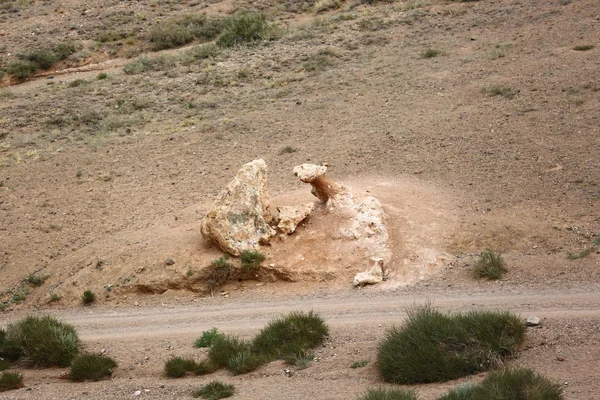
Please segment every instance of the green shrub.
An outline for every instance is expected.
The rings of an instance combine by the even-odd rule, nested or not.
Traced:
[[[195,372],[197,368],[197,365],[195,361],[191,359],[185,359],[181,357],[173,357],[165,362],[165,374],[169,377],[173,378],[177,378],[185,376],[189,372]]]
[[[202,14],[198,15],[186,15],[170,19],[154,27],[151,31],[148,38],[153,44],[154,50],[159,50],[177,47],[190,43],[197,38],[204,40],[212,40],[219,34],[222,28],[222,21],[218,19],[207,19],[206,15]]]
[[[233,396],[235,390],[233,385],[229,384],[225,384],[219,381],[212,381],[204,386],[194,394],[194,397],[200,397],[209,400],[217,400]]]
[[[234,337],[224,336],[219,336],[214,340],[212,345],[210,348],[208,356],[212,364],[218,367],[227,367],[229,360],[240,353],[250,351],[250,345],[246,342]]]
[[[265,39],[269,28],[265,15],[257,12],[244,12],[230,16],[226,19],[224,23],[223,29],[216,41],[217,45],[221,47],[231,47],[246,43],[258,41]]]
[[[28,78],[34,75],[38,68],[36,64],[30,61],[22,60],[16,60],[6,65],[5,70],[14,77],[19,80],[23,80]]]
[[[297,312],[293,312],[286,316],[275,320],[269,323],[255,338],[252,343],[253,351],[270,359],[296,354],[300,351],[312,348],[323,343],[328,333],[328,328],[320,316],[310,311],[309,313]]]
[[[195,341],[194,347],[199,348],[207,348],[211,346],[217,338],[226,336],[222,333],[218,332],[218,328],[213,328],[210,330],[202,332],[202,336]]]
[[[79,339],[76,330],[70,325],[61,322],[50,316],[37,317],[30,316],[19,322],[8,326],[6,340],[2,351],[11,353],[10,358],[15,358],[23,357],[28,364],[46,367],[56,366],[65,367],[69,365],[78,352]]]
[[[74,381],[86,381],[84,380],[98,381],[111,376],[113,368],[117,367],[117,363],[109,357],[98,355],[81,355],[77,356],[71,364],[69,378]]]
[[[61,60],[65,59],[69,56],[77,51],[77,46],[72,43],[69,42],[65,43],[61,43],[53,47],[53,52],[55,55],[57,60]]]
[[[503,259],[499,253],[496,253],[492,250],[487,250],[481,254],[475,265],[474,273],[477,278],[484,278],[494,280],[500,279],[507,270],[505,263]]]
[[[23,387],[23,377],[21,374],[10,372],[3,372],[0,376],[0,392],[2,392],[17,389]]]
[[[511,370],[495,371],[490,373],[480,384],[475,386],[472,397],[473,400],[558,400],[562,399],[562,388],[557,384],[553,383],[529,369],[515,369]]]
[[[1,358],[0,359],[0,371],[3,371],[9,368],[10,368],[10,362],[8,360]]]
[[[38,68],[43,69],[48,69],[54,62],[58,60],[57,55],[52,51],[48,49],[42,49],[38,50],[34,50],[23,54],[22,59],[32,62],[37,65]]]
[[[88,305],[94,303],[96,299],[96,294],[89,290],[85,290],[87,291],[84,291],[81,298],[84,305]]]
[[[250,275],[255,274],[258,270],[261,264],[265,259],[265,255],[257,251],[251,251],[245,250],[247,251],[242,251],[240,256],[241,260],[241,266],[243,275]]]
[[[378,368],[385,381],[403,384],[439,382],[455,379],[488,369],[496,365],[500,359],[510,356],[524,340],[525,327],[518,317],[507,312],[474,312],[446,316],[428,306],[409,311],[407,321],[404,327],[390,330],[385,339],[379,346],[377,358]]]
[[[491,372],[482,382],[476,385],[470,383],[457,386],[441,397],[437,400],[559,400],[563,399],[561,386],[553,383],[529,369],[515,369]]]
[[[294,352],[289,352],[284,355],[283,358],[285,362],[291,365],[294,365],[302,369],[308,367],[315,357],[314,353],[308,350],[304,349],[300,349]]]
[[[104,80],[108,78],[108,74],[104,72],[99,73],[96,77],[96,80]]]
[[[509,87],[494,86],[488,89],[489,96],[493,97],[498,96],[503,97],[507,99],[511,99],[514,98],[517,93],[516,91]]]
[[[127,74],[139,74],[144,72],[153,71],[159,71],[167,69],[172,67],[176,64],[173,58],[165,55],[160,56],[151,58],[145,57],[140,57],[131,63],[127,64],[123,67],[123,71]]]
[[[207,275],[205,281],[208,289],[212,291],[221,286],[230,280],[233,274],[233,265],[228,261],[229,255],[224,255],[218,259],[213,261],[207,270],[206,269]]]
[[[254,353],[248,348],[241,351],[237,352],[228,359],[226,367],[230,372],[236,375],[247,373],[252,371],[259,367],[260,365],[264,364],[264,360],[261,356]]]
[[[417,396],[415,392],[411,390],[399,389],[368,389],[366,393],[362,395],[359,399],[362,400],[417,400]]]

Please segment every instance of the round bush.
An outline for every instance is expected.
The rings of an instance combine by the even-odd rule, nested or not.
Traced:
[[[61,367],[68,367],[78,352],[79,340],[76,330],[70,325],[61,322],[52,317],[48,316],[38,317],[32,315],[17,323],[9,325],[7,329],[6,342],[11,345],[12,350],[17,349],[20,351],[20,356],[24,357],[26,362],[31,365],[46,367],[56,366]]]
[[[71,365],[69,378],[74,381],[83,381],[87,380],[98,381],[108,377],[112,375],[112,371],[118,364],[112,359],[108,357],[97,355],[89,355],[81,355],[76,357]]]

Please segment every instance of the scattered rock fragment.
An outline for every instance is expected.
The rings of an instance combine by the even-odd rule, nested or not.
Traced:
[[[526,323],[527,326],[536,326],[540,325],[540,320],[539,318],[534,316],[531,316],[527,318]]]
[[[224,251],[237,257],[243,250],[257,251],[260,244],[266,244],[276,233],[269,224],[272,220],[268,198],[267,167],[263,159],[258,159],[244,165],[240,168],[235,177],[219,195],[209,212],[202,221],[201,232],[204,238],[215,243]]]
[[[369,284],[375,284],[381,282],[383,279],[383,258],[375,258],[371,260],[375,263],[369,270],[356,274],[356,275],[353,281],[354,286],[363,286]]]
[[[276,207],[279,213],[278,217],[279,221],[277,227],[278,230],[288,235],[293,233],[297,227],[314,209],[314,203],[310,202],[299,206],[284,206]]]
[[[170,266],[171,265],[175,264],[175,261],[171,258],[167,258],[165,262],[165,264]]]

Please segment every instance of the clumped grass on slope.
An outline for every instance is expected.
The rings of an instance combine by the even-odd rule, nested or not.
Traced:
[[[474,312],[446,316],[428,306],[410,311],[405,326],[390,330],[384,340],[379,346],[377,358],[378,368],[385,381],[404,384],[438,382],[454,379],[492,368],[501,359],[511,355],[524,340],[525,327],[518,317],[507,312]]]
[[[419,400],[415,392],[411,390],[399,389],[368,389],[367,392],[360,397],[359,400]]]
[[[4,352],[8,347],[18,358],[22,357],[28,364],[45,367],[55,366],[60,367],[67,367],[71,362],[78,352],[79,340],[76,330],[70,325],[60,322],[54,318],[49,316],[38,317],[30,316],[19,322],[8,326],[5,343],[3,347]]]

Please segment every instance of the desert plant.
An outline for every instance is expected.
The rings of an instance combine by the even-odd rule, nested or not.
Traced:
[[[246,250],[241,252],[240,256],[241,260],[241,267],[243,275],[250,275],[256,273],[259,268],[261,264],[265,259],[265,255],[257,251],[252,251]]]
[[[474,273],[477,278],[483,278],[495,280],[502,278],[503,274],[507,272],[506,266],[501,254],[497,253],[492,250],[488,250],[481,253],[475,265],[474,269]]]
[[[472,400],[473,393],[475,385],[469,382],[469,383],[458,385],[452,389],[446,394],[438,398],[437,400]]]
[[[220,51],[219,47],[212,43],[208,43],[199,45],[192,48],[183,53],[181,57],[181,63],[184,65],[188,65],[198,60],[205,59],[217,56]]]
[[[314,359],[315,357],[314,353],[305,349],[299,349],[298,351],[286,353],[283,357],[286,363],[299,367],[300,369],[307,368]]]
[[[0,358],[0,371],[3,371],[9,368],[10,368],[10,362],[7,360],[1,357]]]
[[[441,53],[442,52],[438,49],[432,48],[426,48],[421,54],[422,58],[433,58],[439,56]]]
[[[280,154],[288,154],[296,152],[297,150],[291,146],[285,146],[280,152]]]
[[[566,257],[570,260],[574,260],[584,258],[590,255],[593,249],[594,248],[588,248],[578,252],[568,252]]]
[[[297,312],[293,312],[288,315],[270,322],[255,338],[252,343],[252,350],[270,359],[273,359],[296,353],[300,350],[304,350],[312,348],[323,343],[328,333],[328,328],[320,316],[310,311],[309,313]]]
[[[233,15],[227,18],[224,23],[223,29],[217,38],[216,42],[219,47],[233,47],[245,43],[249,43],[262,40],[266,38],[269,28],[268,23],[264,14],[257,12],[243,12]]]
[[[165,362],[165,374],[169,377],[173,378],[177,378],[185,376],[189,372],[195,372],[197,369],[197,365],[195,361],[191,359],[185,359],[181,357],[177,356],[171,358]]]
[[[212,291],[220,286],[221,286],[231,279],[233,272],[233,265],[227,260],[229,259],[228,255],[224,255],[218,259],[213,261],[210,266],[206,270],[207,275],[205,281],[208,289]]]
[[[81,298],[82,302],[84,305],[88,305],[94,303],[96,299],[96,294],[89,290],[85,290],[82,295]]]
[[[492,372],[479,384],[474,387],[471,400],[559,400],[563,398],[561,387],[529,369],[509,369],[505,370]]]
[[[51,303],[60,301],[62,298],[63,297],[56,293],[52,293],[50,296],[49,300],[48,298],[48,303]]]
[[[104,72],[99,73],[96,77],[96,80],[104,80],[108,78],[108,74]]]
[[[48,277],[47,275],[41,275],[36,273],[32,273],[27,276],[26,281],[30,286],[35,286],[33,287],[41,286],[45,281]]]
[[[19,80],[23,80],[33,76],[38,69],[38,66],[34,63],[30,61],[24,60],[15,60],[5,66],[5,71],[12,75],[15,78]]]
[[[85,380],[98,381],[111,376],[113,369],[118,365],[112,358],[99,355],[87,354],[77,356],[73,361],[70,368],[69,379],[80,382]]]
[[[69,365],[78,352],[79,339],[76,330],[70,325],[60,322],[54,318],[49,316],[38,317],[30,316],[19,322],[8,326],[3,352],[9,352],[12,359],[23,357],[28,364],[46,367],[54,366],[65,367]]]
[[[341,8],[342,4],[341,0],[319,0],[314,4],[313,8],[313,12],[316,14],[320,13],[324,11]]]
[[[45,69],[49,68],[54,62],[58,60],[57,55],[52,51],[48,49],[42,49],[38,50],[33,50],[22,55],[22,59],[32,62],[37,65],[38,68]]]
[[[204,386],[194,394],[194,397],[200,397],[209,400],[217,400],[233,396],[235,389],[233,385],[229,384],[225,384],[219,381],[212,381]]]
[[[243,374],[254,370],[265,362],[263,358],[259,355],[254,353],[248,348],[233,354],[227,361],[226,369],[235,375]]]
[[[0,376],[0,392],[2,392],[17,389],[23,387],[23,377],[21,374],[12,372],[3,372]]]
[[[428,306],[409,310],[407,321],[403,328],[392,328],[379,346],[377,358],[378,368],[385,381],[404,384],[438,382],[454,379],[494,367],[503,358],[510,356],[524,340],[525,327],[522,321],[516,316],[507,312],[472,312],[464,314],[444,315]]]
[[[213,342],[209,350],[208,356],[211,363],[218,367],[227,367],[229,360],[238,354],[248,352],[250,351],[250,345],[246,342],[235,337],[223,336],[218,336]]]
[[[592,44],[586,44],[584,45],[578,45],[573,47],[573,50],[578,51],[587,51],[592,49],[596,46]]]
[[[153,44],[153,49],[158,50],[172,48],[184,45],[191,42],[197,38],[205,40],[212,40],[220,33],[223,25],[222,20],[218,19],[209,19],[203,14],[185,15],[169,19],[164,22],[157,25],[151,30],[148,38]]]
[[[397,389],[368,389],[367,392],[362,395],[358,400],[417,400],[417,395],[413,390]]]
[[[359,360],[361,361],[357,361],[352,364],[351,367],[352,368],[354,369],[366,366],[368,364],[369,360]]]
[[[200,348],[207,348],[211,346],[217,338],[226,336],[222,333],[218,332],[218,328],[212,328],[211,330],[203,331],[201,337],[196,340],[193,347]]]

